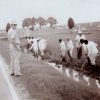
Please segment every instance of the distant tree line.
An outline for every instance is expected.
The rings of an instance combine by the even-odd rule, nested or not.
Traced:
[[[40,17],[36,18],[34,17],[32,18],[25,18],[22,22],[22,27],[24,28],[25,27],[29,27],[30,30],[34,31],[34,27],[37,23],[38,24],[40,29],[42,28],[42,26],[49,24],[50,28],[54,28],[52,27],[58,23],[57,19],[56,19],[53,17],[49,17],[46,19],[42,18],[44,17]],[[75,24],[73,18],[69,17],[68,22],[67,20],[67,25],[70,30],[75,26]],[[6,28],[7,33],[8,31],[9,30],[11,26],[10,27],[10,23],[7,23]]]
[[[25,18],[22,23],[22,27],[25,28],[23,27],[27,27],[31,26],[31,30],[34,30],[34,26],[37,24],[38,24],[40,29],[41,29],[42,26],[49,24],[50,26],[50,28],[52,28],[54,24],[55,25],[58,23],[56,19],[53,17],[48,17],[47,20],[42,17],[37,17],[39,18],[32,17],[34,18]]]

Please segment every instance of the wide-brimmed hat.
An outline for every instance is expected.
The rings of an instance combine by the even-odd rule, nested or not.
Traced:
[[[16,21],[11,21],[11,25],[17,25]]]

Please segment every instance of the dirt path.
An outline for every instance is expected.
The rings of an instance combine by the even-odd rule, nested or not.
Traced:
[[[0,98],[2,98],[2,100],[18,100],[14,94],[15,92],[11,83],[8,76],[7,77],[7,73],[5,71],[4,67],[4,63],[1,58],[1,55],[0,57]],[[15,96],[15,97],[14,98],[14,96]]]

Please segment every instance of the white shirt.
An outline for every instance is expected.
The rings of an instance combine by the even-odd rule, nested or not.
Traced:
[[[38,42],[39,48],[39,50],[45,50],[47,46],[47,41],[44,39],[40,39],[39,44]]]
[[[27,39],[28,43],[31,43],[33,40],[34,39]]]
[[[13,44],[11,42],[12,39],[15,39],[15,43],[20,44],[20,41],[18,36],[16,32],[17,31],[12,28],[10,28],[10,30],[8,32],[8,37],[10,44],[10,48]]]
[[[87,52],[87,48],[85,44],[84,43],[82,44],[85,54]]]
[[[66,50],[66,46],[64,41],[63,40],[60,44],[61,50]]]
[[[93,54],[97,54],[98,53],[97,44],[91,41],[88,41],[90,42],[86,45],[88,52],[88,56],[91,56]]]
[[[68,50],[73,48],[74,46],[72,40],[69,40],[67,43],[67,48]]]
[[[79,36],[79,34],[75,36],[77,37],[74,39],[78,42],[80,42],[81,39],[86,39],[85,35]]]
[[[38,44],[37,39],[34,38],[33,41],[33,43],[30,49],[30,50],[33,49],[34,51],[38,51]]]
[[[34,37],[33,40],[31,37],[30,42],[33,42],[34,41]]]
[[[29,38],[28,40],[27,38],[27,42],[30,43],[31,43]]]

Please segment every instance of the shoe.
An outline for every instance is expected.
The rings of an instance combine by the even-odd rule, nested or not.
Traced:
[[[20,74],[13,75],[16,77],[24,75],[20,73]]]

